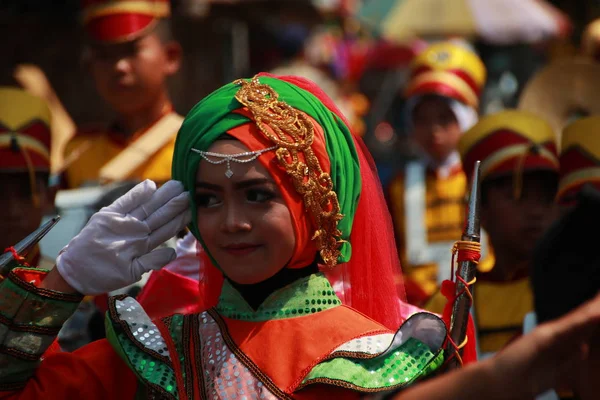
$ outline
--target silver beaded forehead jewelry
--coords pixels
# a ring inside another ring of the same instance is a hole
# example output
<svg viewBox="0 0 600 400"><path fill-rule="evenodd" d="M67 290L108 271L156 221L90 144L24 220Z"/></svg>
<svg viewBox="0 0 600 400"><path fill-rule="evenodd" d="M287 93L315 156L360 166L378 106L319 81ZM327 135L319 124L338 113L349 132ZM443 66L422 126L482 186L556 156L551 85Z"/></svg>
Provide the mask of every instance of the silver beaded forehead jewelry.
<svg viewBox="0 0 600 400"><path fill-rule="evenodd" d="M231 162L241 163L241 164L250 162L255 160L263 153L277 149L276 145L271 147L255 151L250 151L232 155L226 154L203 151L193 148L190 150L198 154L207 162L214 165L218 165L226 163L226 168L225 176L230 179L234 174L231 168Z"/></svg>

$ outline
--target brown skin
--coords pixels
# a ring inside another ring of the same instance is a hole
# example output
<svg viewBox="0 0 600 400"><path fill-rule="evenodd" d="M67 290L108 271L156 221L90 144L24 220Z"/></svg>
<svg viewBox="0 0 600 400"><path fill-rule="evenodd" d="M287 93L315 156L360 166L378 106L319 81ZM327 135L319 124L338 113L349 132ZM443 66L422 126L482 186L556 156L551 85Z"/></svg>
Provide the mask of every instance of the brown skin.
<svg viewBox="0 0 600 400"><path fill-rule="evenodd" d="M156 121L163 113L165 106L170 104L166 83L166 79L176 73L180 69L182 51L180 45L173 41L162 42L157 33L151 32L132 41L114 44L92 44L90 50L89 69L94 80L98 91L101 96L118 114L118 122L128 136Z"/></svg>
<svg viewBox="0 0 600 400"><path fill-rule="evenodd" d="M58 268L52 268L45 277L41 283L39 287L63 293L72 294L77 294L78 292L66 282L62 276L58 271Z"/></svg>
<svg viewBox="0 0 600 400"><path fill-rule="evenodd" d="M557 173L546 171L524 173L523 178L521 199L515 199L514 192L514 182L512 176L501 177L484 182L482 189L484 193L484 199L481 209L481 224L488 234L493 248L496 260L495 265L489 275L499 280L509 280L515 275L528 269L533 254L534 246L558 215L557 207L554 201L557 185Z"/></svg>
<svg viewBox="0 0 600 400"><path fill-rule="evenodd" d="M198 226L206 247L227 277L234 282L243 285L254 284L265 281L282 270L293 255L295 244L295 236L291 214L283 198L277 185L259 160L246 163L231 163L231 168L234 174L230 179L225 176L226 164L215 165L202 161L198 167L195 197L196 197ZM68 293L76 293L54 267L42 282L42 287ZM223 140L215 142L208 151L224 154L240 154L250 150L237 140Z"/></svg>
<svg viewBox="0 0 600 400"><path fill-rule="evenodd" d="M48 173L36 173L36 189L40 202L39 206L34 203L30 187L30 180L28 172L0 172L0 183L3 193L0 197L0 219L3 223L2 233L0 246L2 250L17 243L39 227L45 211L51 209L54 203L54 196L48 187Z"/></svg>
<svg viewBox="0 0 600 400"><path fill-rule="evenodd" d="M197 171L196 185L197 223L206 248L216 260L220 268L227 277L235 283L247 285L263 282L283 269L294 253L295 236L291 214L277 185L259 160L241 164L232 162L230 166L234 174L230 179L226 177L226 164L214 165L202 160ZM249 151L241 142L234 140L218 140L208 150L215 153L235 155Z"/></svg>
<svg viewBox="0 0 600 400"><path fill-rule="evenodd" d="M413 130L414 138L418 145L437 163L441 163L445 161L449 155L456 151L461 136L461 132L459 124L454 113L444 99L436 96L426 96L414 106L412 114Z"/></svg>

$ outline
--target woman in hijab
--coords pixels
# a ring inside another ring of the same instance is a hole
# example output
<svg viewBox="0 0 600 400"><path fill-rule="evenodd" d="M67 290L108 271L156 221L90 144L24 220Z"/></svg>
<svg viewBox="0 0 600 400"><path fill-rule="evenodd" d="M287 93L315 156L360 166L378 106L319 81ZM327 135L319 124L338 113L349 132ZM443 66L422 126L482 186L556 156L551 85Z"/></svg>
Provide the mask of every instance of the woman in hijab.
<svg viewBox="0 0 600 400"><path fill-rule="evenodd" d="M298 78L261 75L248 80L239 80L214 92L191 109L178 135L173 164L173 180L158 189L148 180L93 216L87 226L59 255L56 268L49 272L19 266L0 285L3 302L0 361L0 398L139 398L208 399L277 398L282 399L355 398L398 391L441 370L445 361L446 325L435 315L417 311L403 301L401 276L389 217L371 158L329 99L309 82ZM73 353L54 354L39 358L84 294L103 293L135 281L146 271L162 268L175 256L170 249L151 250L186 224L203 246L210 261L203 279L205 302L214 306L203 312L151 320L134 298L118 297L111 299L106 323L107 339L95 342ZM450 399L493 393L512 379L526 380L513 393L529 394L555 383L546 373L526 374L518 369L547 356L557 365L563 358L551 359L558 344L533 338L544 352L523 352L520 346L498 361L474 365L454 374L418 385L399 396L406 399L437 395ZM579 326L579 341L589 339L580 330L597 326L600 316L582 310L589 318ZM463 352L464 362L472 358L472 346ZM518 362L514 370L505 366L514 359ZM472 387L463 388L464 380L472 381Z"/></svg>

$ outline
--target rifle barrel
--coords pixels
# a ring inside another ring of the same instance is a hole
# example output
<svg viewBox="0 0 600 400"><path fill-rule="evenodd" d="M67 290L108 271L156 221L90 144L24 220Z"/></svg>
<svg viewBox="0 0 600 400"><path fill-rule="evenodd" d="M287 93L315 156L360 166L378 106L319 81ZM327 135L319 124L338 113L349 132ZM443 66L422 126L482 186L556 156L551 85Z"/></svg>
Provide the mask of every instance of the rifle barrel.
<svg viewBox="0 0 600 400"><path fill-rule="evenodd" d="M475 278L477 266L475 262L469 261L461 261L458 265L458 275L462 280L456 279L456 293L457 297L453 305L450 327L450 336L454 343L458 346L464 342L466 334L471 305L471 298L465 291L465 285L463 282L470 282ZM480 243L480 173L480 161L476 161L471 186L466 224L462 237L462 241L467 241ZM455 368L459 366L458 360L455 357L452 361L451 367Z"/></svg>
<svg viewBox="0 0 600 400"><path fill-rule="evenodd" d="M44 237L56 224L60 220L60 216L57 215L45 223L37 229L15 245L13 246L18 255L24 255ZM10 262L14 260L13 254L10 252L4 252L0 257L0 276L6 276L12 268Z"/></svg>

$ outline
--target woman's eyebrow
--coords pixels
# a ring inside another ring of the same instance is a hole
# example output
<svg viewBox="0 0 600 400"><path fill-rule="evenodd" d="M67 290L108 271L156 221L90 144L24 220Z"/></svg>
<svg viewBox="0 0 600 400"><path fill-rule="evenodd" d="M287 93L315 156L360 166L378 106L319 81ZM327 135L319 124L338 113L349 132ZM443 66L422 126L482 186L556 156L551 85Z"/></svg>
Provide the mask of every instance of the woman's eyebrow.
<svg viewBox="0 0 600 400"><path fill-rule="evenodd" d="M197 182L196 183L196 189L207 189L217 191L223 191L223 189L222 187L218 185L205 182L201 181Z"/></svg>
<svg viewBox="0 0 600 400"><path fill-rule="evenodd" d="M266 178L256 178L254 179L250 179L241 181L234 183L234 187L237 189L242 189L258 185L267 184L271 184L275 183L270 179Z"/></svg>

